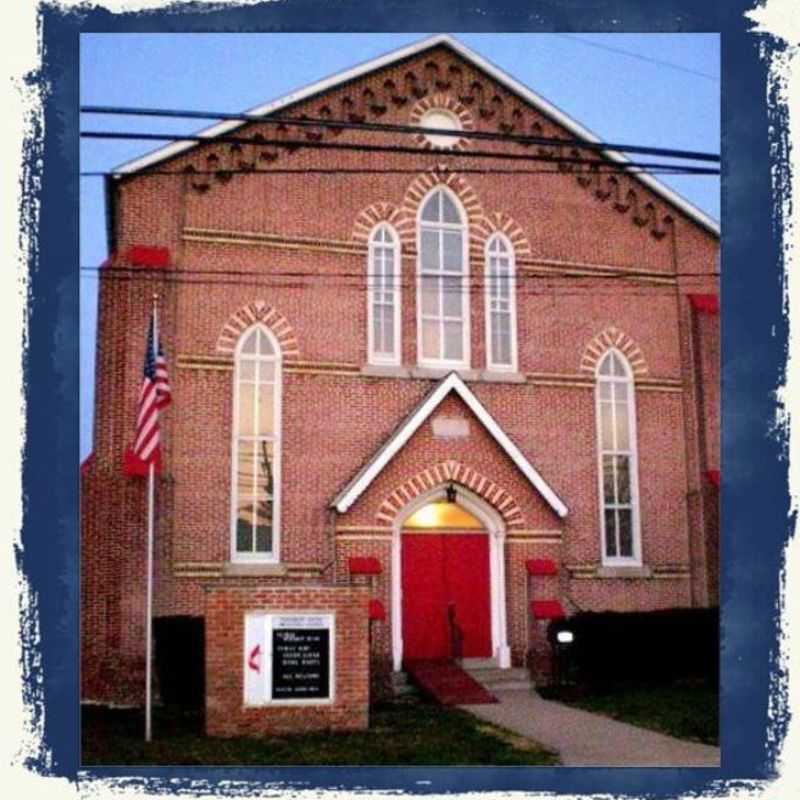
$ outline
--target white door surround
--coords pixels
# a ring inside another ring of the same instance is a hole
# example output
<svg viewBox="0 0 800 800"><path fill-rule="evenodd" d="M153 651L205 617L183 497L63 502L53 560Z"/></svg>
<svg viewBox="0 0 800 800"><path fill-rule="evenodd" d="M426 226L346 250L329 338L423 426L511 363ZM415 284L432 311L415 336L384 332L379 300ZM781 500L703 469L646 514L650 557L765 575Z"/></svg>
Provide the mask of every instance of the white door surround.
<svg viewBox="0 0 800 800"><path fill-rule="evenodd" d="M497 666L505 669L511 666L507 634L505 563L505 527L501 516L480 497L456 482L456 502L482 522L489 537L490 581L490 606L492 653ZM447 484L443 484L413 499L397 516L393 525L391 563L391 616L393 669L400 672L403 656L402 625L402 577L401 536L404 522L413 513L426 504L445 497Z"/></svg>

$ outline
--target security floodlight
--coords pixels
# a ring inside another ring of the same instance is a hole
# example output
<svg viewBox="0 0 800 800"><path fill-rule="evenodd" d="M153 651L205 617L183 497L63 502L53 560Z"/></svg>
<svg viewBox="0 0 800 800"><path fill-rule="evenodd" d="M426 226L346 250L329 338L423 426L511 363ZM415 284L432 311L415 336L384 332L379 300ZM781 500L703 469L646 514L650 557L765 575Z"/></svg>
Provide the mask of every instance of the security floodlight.
<svg viewBox="0 0 800 800"><path fill-rule="evenodd" d="M574 635L572 631L566 630L562 630L557 632L556 637L558 642L562 644L568 644L574 642Z"/></svg>

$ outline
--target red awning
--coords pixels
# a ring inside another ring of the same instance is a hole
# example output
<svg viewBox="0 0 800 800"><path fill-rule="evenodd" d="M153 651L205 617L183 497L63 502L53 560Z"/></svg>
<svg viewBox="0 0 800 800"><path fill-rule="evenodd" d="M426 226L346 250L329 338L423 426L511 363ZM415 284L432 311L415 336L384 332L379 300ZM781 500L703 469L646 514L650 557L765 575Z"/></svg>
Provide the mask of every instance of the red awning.
<svg viewBox="0 0 800 800"><path fill-rule="evenodd" d="M373 599L369 601L369 620L385 621L386 617L386 613L383 605L379 600Z"/></svg>
<svg viewBox="0 0 800 800"><path fill-rule="evenodd" d="M706 472L706 476L711 483L718 488L720 487L720 470L710 470Z"/></svg>
<svg viewBox="0 0 800 800"><path fill-rule="evenodd" d="M381 574L382 570L379 560L375 557L351 557L348 563L350 575L376 575Z"/></svg>
<svg viewBox="0 0 800 800"><path fill-rule="evenodd" d="M555 561L551 559L531 559L526 561L526 567L529 575L541 576L548 575L558 575L558 567Z"/></svg>
<svg viewBox="0 0 800 800"><path fill-rule="evenodd" d="M693 308L698 311L704 313L715 314L719 313L719 300L717 295L713 294L689 294L688 297Z"/></svg>
<svg viewBox="0 0 800 800"><path fill-rule="evenodd" d="M156 269L164 269L170 266L170 252L168 248L142 245L134 245L126 250L123 257L127 262L134 266L141 266Z"/></svg>
<svg viewBox="0 0 800 800"><path fill-rule="evenodd" d="M560 619L566 616L563 608L560 602L556 600L543 600L537 601L535 600L531 602L530 608L533 615L536 619Z"/></svg>
<svg viewBox="0 0 800 800"><path fill-rule="evenodd" d="M149 470L149 465L137 457L130 446L125 449L123 460L123 474L127 477L147 477ZM161 469L161 453L159 448L156 455L155 464L155 473L160 475Z"/></svg>

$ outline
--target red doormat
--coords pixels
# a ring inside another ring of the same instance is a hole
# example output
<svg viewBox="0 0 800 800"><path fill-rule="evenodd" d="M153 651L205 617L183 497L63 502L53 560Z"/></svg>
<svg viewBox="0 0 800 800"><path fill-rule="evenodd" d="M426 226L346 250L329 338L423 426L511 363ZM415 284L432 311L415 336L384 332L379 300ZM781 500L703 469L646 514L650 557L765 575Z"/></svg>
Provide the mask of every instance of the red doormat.
<svg viewBox="0 0 800 800"><path fill-rule="evenodd" d="M410 681L416 685L425 694L431 697L437 702L445 706L460 705L498 703L498 699L460 667L451 661L434 661L417 660L404 663Z"/></svg>

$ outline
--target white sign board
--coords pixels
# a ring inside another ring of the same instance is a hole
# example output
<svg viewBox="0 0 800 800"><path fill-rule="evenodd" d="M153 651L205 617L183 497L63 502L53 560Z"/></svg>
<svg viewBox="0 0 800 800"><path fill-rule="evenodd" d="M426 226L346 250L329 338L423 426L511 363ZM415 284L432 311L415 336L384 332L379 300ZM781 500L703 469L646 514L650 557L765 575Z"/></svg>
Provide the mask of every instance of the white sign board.
<svg viewBox="0 0 800 800"><path fill-rule="evenodd" d="M335 668L334 638L335 630L333 614L267 614L258 612L245 615L244 668L244 700L246 705L285 704L329 704L333 701Z"/></svg>

